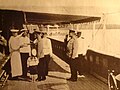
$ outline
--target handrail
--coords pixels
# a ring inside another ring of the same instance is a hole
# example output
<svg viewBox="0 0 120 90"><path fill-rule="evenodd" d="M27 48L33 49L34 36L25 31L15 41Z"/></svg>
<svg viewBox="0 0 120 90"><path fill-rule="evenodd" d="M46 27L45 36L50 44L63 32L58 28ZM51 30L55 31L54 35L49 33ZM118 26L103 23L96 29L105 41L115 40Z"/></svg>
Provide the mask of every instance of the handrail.
<svg viewBox="0 0 120 90"><path fill-rule="evenodd" d="M1 70L2 68L3 67L4 67L6 63L7 63L10 58L10 56L8 56L5 61L4 61L0 67Z"/></svg>
<svg viewBox="0 0 120 90"><path fill-rule="evenodd" d="M5 84L9 76L9 74L6 75L6 71L4 69L3 71L2 69L8 61L10 58L10 56L7 57L3 57L3 59L5 59L1 66L0 65L0 70L2 70L2 71L0 74L0 79L4 77L3 83L1 83L2 88Z"/></svg>

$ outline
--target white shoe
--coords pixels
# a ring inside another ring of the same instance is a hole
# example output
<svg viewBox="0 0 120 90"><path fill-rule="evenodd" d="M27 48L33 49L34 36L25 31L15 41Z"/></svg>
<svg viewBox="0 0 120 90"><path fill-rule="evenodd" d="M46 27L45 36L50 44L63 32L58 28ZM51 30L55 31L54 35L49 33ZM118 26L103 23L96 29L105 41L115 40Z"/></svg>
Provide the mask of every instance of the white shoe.
<svg viewBox="0 0 120 90"><path fill-rule="evenodd" d="M82 78L86 78L85 77L84 75L78 75L78 77Z"/></svg>

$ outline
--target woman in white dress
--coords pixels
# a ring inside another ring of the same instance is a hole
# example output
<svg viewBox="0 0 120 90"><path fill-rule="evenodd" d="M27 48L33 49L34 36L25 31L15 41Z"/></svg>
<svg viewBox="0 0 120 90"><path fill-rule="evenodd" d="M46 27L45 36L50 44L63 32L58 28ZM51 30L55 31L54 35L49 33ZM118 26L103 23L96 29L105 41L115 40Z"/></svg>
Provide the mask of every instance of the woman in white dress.
<svg viewBox="0 0 120 90"><path fill-rule="evenodd" d="M12 77L21 76L22 74L22 67L20 53L20 49L21 45L20 44L20 40L19 40L21 35L23 34L19 35L18 36L18 32L19 30L12 29L11 31L13 36L10 37L9 42L9 47L11 60L10 61L11 67L11 71Z"/></svg>

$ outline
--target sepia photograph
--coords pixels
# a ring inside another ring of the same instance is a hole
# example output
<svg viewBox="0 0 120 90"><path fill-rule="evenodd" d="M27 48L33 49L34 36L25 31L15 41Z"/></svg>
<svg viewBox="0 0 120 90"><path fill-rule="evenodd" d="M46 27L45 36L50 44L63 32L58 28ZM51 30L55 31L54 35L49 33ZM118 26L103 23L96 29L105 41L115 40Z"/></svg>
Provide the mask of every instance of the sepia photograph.
<svg viewBox="0 0 120 90"><path fill-rule="evenodd" d="M0 90L120 90L120 0L0 0Z"/></svg>

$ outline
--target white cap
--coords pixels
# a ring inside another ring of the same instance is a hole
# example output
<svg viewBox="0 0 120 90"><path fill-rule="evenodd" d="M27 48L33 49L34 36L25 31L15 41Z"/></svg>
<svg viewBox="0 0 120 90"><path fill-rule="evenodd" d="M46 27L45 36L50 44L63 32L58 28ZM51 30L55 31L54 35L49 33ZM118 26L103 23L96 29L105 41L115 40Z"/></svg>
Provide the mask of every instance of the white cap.
<svg viewBox="0 0 120 90"><path fill-rule="evenodd" d="M16 29L12 29L9 31L14 32L18 32L20 30Z"/></svg>

